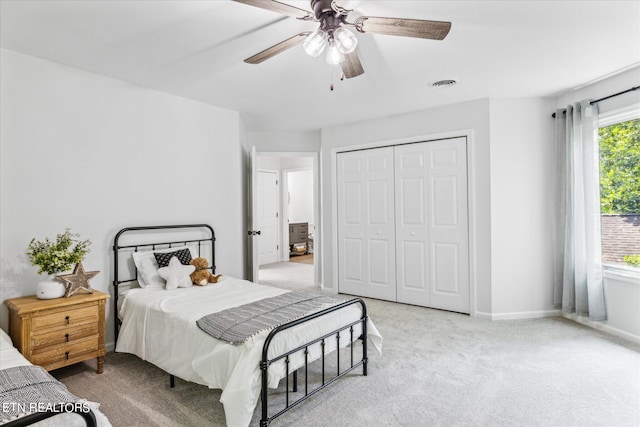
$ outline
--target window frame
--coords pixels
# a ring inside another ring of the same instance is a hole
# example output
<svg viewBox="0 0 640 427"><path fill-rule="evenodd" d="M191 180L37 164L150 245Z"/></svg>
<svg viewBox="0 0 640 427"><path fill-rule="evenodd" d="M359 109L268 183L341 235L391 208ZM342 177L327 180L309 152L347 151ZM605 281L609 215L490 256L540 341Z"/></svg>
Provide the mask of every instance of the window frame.
<svg viewBox="0 0 640 427"><path fill-rule="evenodd" d="M631 105L613 110L608 112L599 113L598 120L598 129L634 119L640 119L640 103L636 103ZM640 268L637 268L621 264L612 264L603 262L602 265L605 277L640 284ZM599 147L599 138L598 145Z"/></svg>

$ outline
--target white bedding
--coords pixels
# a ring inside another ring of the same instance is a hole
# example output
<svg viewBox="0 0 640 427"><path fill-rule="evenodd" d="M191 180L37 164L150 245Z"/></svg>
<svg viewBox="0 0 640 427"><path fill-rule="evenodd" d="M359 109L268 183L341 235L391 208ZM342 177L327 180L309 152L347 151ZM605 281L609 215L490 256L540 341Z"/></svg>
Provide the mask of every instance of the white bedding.
<svg viewBox="0 0 640 427"><path fill-rule="evenodd" d="M231 427L245 427L249 424L260 394L260 375L259 364L263 344L268 331L259 334L239 345L233 345L215 339L198 328L195 322L202 316L287 292L287 290L264 286L243 280L227 277L222 282L204 287L196 286L171 290L140 288L131 289L124 294L119 316L123 320L115 351L131 353L185 380L223 390L220 400L224 406L227 425ZM323 335L350 321L356 321L360 316L360 306L355 304L299 326L276 336L270 347L274 352L281 352ZM274 388L285 374L284 363L272 365L269 371L269 387ZM381 349L382 337L370 320L367 325L369 340L377 350ZM301 353L290 360L290 372L303 364L303 359ZM320 354L320 347L310 347L311 358L317 358ZM327 340L326 352L335 349L337 340ZM340 345L348 344L348 334L343 334ZM360 336L360 325L354 328L354 337Z"/></svg>
<svg viewBox="0 0 640 427"><path fill-rule="evenodd" d="M11 338L4 330L0 329L0 369L6 369L19 366L32 365L13 345ZM48 427L82 427L86 426L85 421L78 415L71 413L64 413L34 424L35 426ZM97 422L97 426L102 427L111 427L110 423L104 414L100 412L98 403L87 401L87 403L94 413Z"/></svg>

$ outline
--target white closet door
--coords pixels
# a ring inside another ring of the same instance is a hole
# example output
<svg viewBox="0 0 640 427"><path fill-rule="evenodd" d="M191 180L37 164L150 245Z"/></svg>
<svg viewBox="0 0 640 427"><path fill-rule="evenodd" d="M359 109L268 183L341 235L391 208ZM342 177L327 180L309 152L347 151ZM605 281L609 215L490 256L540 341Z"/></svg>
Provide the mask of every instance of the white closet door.
<svg viewBox="0 0 640 427"><path fill-rule="evenodd" d="M396 245L397 267L397 292L398 302L408 303L425 306L430 306L430 291L428 283L428 266L430 246L428 240L428 222L429 198L427 192L428 186L428 149L426 143L416 143L395 147L395 168L397 177L395 182L396 204Z"/></svg>
<svg viewBox="0 0 640 427"><path fill-rule="evenodd" d="M396 233L398 301L408 303L466 313L470 313L469 300L469 275L466 138L452 139L405 145L395 147L396 191Z"/></svg>
<svg viewBox="0 0 640 427"><path fill-rule="evenodd" d="M337 157L338 217L338 248L339 292L395 301L396 297L394 202L394 173L393 146L383 148L340 153Z"/></svg>

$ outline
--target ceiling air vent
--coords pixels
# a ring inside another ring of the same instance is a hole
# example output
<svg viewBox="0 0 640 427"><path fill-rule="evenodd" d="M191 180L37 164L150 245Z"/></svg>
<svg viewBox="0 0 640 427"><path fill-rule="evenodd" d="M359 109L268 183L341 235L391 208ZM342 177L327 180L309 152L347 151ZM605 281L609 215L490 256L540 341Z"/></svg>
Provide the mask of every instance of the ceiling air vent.
<svg viewBox="0 0 640 427"><path fill-rule="evenodd" d="M437 87L443 87L452 86L456 84L456 81L454 80L443 80L432 83L432 86Z"/></svg>

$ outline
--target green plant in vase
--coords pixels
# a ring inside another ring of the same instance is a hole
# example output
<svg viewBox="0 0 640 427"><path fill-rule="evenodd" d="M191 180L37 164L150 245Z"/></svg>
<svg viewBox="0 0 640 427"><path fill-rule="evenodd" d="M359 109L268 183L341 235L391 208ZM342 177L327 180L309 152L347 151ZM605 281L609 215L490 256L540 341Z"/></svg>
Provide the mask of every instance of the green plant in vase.
<svg viewBox="0 0 640 427"><path fill-rule="evenodd" d="M37 297L43 299L57 298L65 294L66 287L63 282L56 281L53 275L70 270L76 264L82 261L89 251L90 240L86 240L82 241L78 240L79 234L71 233L70 229L66 228L64 233L57 234L55 241L51 241L47 237L43 242L34 238L30 242L26 253L32 265L38 267L38 274L47 274L48 278L38 284ZM61 291L62 295L58 295Z"/></svg>

